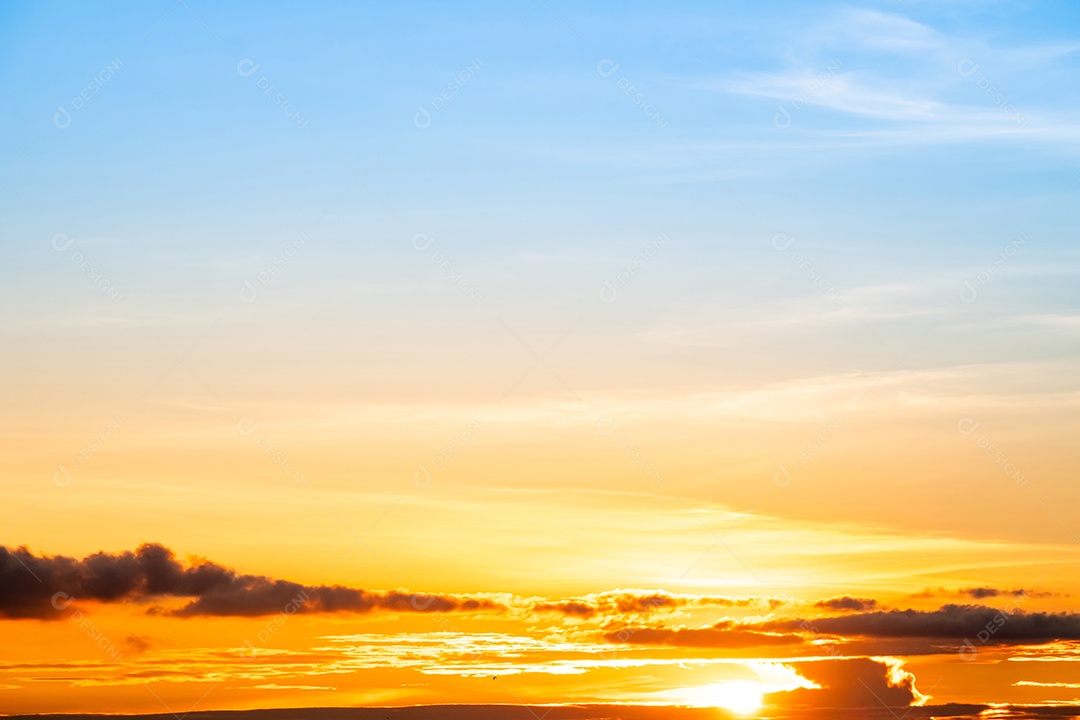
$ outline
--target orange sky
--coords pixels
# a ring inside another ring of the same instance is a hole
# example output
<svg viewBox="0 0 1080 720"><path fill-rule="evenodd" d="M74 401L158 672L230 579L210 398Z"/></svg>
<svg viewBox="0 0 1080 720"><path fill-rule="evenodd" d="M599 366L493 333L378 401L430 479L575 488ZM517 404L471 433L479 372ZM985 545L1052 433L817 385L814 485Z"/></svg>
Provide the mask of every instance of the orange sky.
<svg viewBox="0 0 1080 720"><path fill-rule="evenodd" d="M965 716L1063 713L1080 695L1080 462L1079 261L1077 5L1054 3L624 3L356 3L328 0L304 6L164 0L162 4L84 6L12 2L0 7L0 62L8 79L0 128L0 438L0 713L181 713L208 710L445 704L694 706L749 716L813 720L839 707L923 720L963 702Z"/></svg>

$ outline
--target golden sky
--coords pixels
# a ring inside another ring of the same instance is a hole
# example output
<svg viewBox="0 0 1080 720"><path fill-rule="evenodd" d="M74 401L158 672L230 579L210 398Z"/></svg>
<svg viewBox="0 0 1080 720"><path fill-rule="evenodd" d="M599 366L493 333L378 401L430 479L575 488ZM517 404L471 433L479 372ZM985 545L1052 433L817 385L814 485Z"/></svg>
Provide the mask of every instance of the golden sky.
<svg viewBox="0 0 1080 720"><path fill-rule="evenodd" d="M0 438L0 713L147 713L328 707L411 707L398 720L489 710L418 710L423 705L547 706L551 720L680 717L862 718L1063 717L1080 706L1080 503L1079 206L1078 7L1065 3L883 2L645 3L236 3L169 0L144 4L7 3L0 11L0 62L8 79L0 128Z"/></svg>

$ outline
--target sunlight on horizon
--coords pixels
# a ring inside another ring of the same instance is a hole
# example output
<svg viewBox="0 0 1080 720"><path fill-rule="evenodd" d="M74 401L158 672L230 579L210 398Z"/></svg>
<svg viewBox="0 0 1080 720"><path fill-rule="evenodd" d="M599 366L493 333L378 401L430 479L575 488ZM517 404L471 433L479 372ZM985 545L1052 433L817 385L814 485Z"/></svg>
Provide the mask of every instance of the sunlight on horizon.
<svg viewBox="0 0 1080 720"><path fill-rule="evenodd" d="M757 711L765 705L765 695L799 689L819 689L819 685L803 677L791 667L778 663L753 662L745 665L759 677L753 680L742 679L724 680L706 685L681 688L658 694L668 700L697 707L717 707L741 715L746 715Z"/></svg>

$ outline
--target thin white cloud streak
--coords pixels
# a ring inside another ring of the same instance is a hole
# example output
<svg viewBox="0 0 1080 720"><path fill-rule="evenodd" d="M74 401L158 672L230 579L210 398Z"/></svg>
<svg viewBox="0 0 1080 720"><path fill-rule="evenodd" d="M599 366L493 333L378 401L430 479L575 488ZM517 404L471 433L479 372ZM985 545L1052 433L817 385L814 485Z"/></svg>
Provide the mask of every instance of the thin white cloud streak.
<svg viewBox="0 0 1080 720"><path fill-rule="evenodd" d="M820 148L822 138L886 145L917 145L1005 140L1023 140L1072 144L1080 140L1080 120L1064 105L1057 111L1019 97L1030 98L1030 72L1040 71L1048 83L1053 73L1069 73L1062 62L1080 50L1078 43L1055 43L1024 47L991 48L984 39L948 35L905 15L845 7L809 27L791 28L791 44L783 47L788 70L735 73L711 82L694 83L729 94L776 100L799 115L799 123L789 130L792 138L815 137ZM896 123L902 127L830 127L830 120ZM835 112L840 118L809 117L809 108ZM974 101L958 102L953 98L979 96Z"/></svg>

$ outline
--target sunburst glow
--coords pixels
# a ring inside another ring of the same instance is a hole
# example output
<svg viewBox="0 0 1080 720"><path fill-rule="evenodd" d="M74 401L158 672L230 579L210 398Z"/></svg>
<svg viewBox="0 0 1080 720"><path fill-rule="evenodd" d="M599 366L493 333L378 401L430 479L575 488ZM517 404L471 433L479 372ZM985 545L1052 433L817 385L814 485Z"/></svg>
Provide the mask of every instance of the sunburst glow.
<svg viewBox="0 0 1080 720"><path fill-rule="evenodd" d="M718 707L742 715L749 714L761 708L764 694L782 689L770 684L753 680L728 680L697 687L685 688L665 694L678 702L700 707Z"/></svg>
<svg viewBox="0 0 1080 720"><path fill-rule="evenodd" d="M748 681L735 681L733 682L719 683L716 687L717 694L716 705L741 715L751 714L761 708L763 701L763 695L768 688L762 684Z"/></svg>

